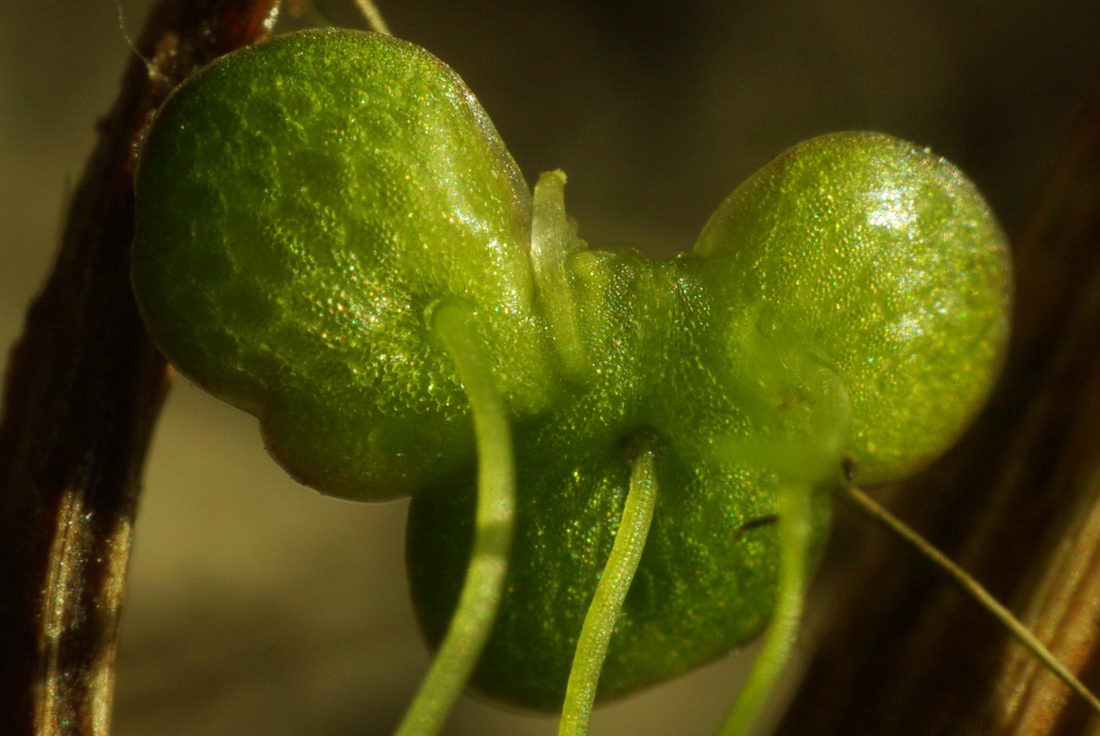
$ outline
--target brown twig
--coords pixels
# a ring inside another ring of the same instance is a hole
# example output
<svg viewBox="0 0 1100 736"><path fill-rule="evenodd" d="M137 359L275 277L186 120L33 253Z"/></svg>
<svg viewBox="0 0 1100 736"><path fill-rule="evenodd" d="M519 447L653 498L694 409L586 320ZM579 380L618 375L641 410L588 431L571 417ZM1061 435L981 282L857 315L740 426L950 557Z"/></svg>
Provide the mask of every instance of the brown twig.
<svg viewBox="0 0 1100 736"><path fill-rule="evenodd" d="M13 352L5 389L5 411L0 428L0 652L0 731L8 736L103 735L108 731L116 631L141 466L167 383L166 365L146 337L129 288L129 247L133 232L132 169L143 129L172 86L218 55L267 35L279 0L162 0L153 12L137 47L152 67L135 58L126 72L116 106L100 125L100 139L72 199L54 272L29 311L24 332Z"/></svg>
<svg viewBox="0 0 1100 736"><path fill-rule="evenodd" d="M909 520L1003 600L1011 601L1040 639L1094 690L1100 685L1100 437L1100 175L1100 82L1098 78L1017 250L1018 295L1014 337L1004 377L979 422L950 456L906 488L897 515ZM952 589L939 584L925 563L880 533L849 571L842 612L822 636L818 653L779 731L784 734L1027 734L1031 736L1084 733L1088 716L1082 703L1031 662L983 612Z"/></svg>

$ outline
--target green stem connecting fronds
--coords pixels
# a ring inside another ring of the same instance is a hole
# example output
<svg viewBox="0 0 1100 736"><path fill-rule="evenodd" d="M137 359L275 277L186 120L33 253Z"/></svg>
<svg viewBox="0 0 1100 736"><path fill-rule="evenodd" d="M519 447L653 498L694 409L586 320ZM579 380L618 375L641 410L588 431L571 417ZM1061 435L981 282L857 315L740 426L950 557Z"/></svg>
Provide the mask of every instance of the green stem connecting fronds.
<svg viewBox="0 0 1100 736"><path fill-rule="evenodd" d="M774 611L764 637L762 646L745 683L727 714L718 736L743 736L758 722L791 656L801 622L813 537L813 489L808 484L782 483L777 494L778 542L780 553L778 586Z"/></svg>
<svg viewBox="0 0 1100 736"><path fill-rule="evenodd" d="M433 310L430 317L431 325L451 356L468 397L474 422L478 455L478 497L475 538L471 558L458 604L446 635L429 671L397 732L397 736L430 736L439 732L474 668L490 633L501 600L514 526L515 473L511 437L504 401L495 387L483 345L468 325L469 311L444 303Z"/></svg>
<svg viewBox="0 0 1100 736"><path fill-rule="evenodd" d="M948 575L1010 631L1012 635L1044 665L1075 693L1085 700L1095 712L1100 713L1100 700L1072 673L1002 604L998 601L975 579L916 532L855 486L845 485L840 491L841 496L904 540Z"/></svg>
<svg viewBox="0 0 1100 736"><path fill-rule="evenodd" d="M629 590L644 549L656 501L657 485L654 448L644 448L633 462L628 493L614 543L584 620L569 676L559 729L559 736L584 736L587 732L602 667L621 606Z"/></svg>

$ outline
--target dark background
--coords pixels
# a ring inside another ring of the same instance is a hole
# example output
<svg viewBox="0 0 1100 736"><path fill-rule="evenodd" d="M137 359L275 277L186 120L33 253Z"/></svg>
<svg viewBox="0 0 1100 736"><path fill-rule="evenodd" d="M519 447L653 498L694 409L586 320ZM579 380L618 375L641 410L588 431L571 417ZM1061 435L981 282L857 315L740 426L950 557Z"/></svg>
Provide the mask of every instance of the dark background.
<svg viewBox="0 0 1100 736"><path fill-rule="evenodd" d="M658 254L687 248L712 209L739 181L784 148L816 133L849 128L879 129L925 144L956 162L977 181L1010 231L1017 229L1075 110L1077 96L1100 61L1100 27L1094 2L847 1L544 3L408 1L381 7L396 34L425 46L457 69L478 95L530 180L541 170L559 167L569 172L568 206L591 243L632 244ZM253 421L178 382L158 432L139 521L119 663L115 734L375 734L391 729L428 662L407 602L402 559L403 503L362 507L321 497L287 479L265 456ZM113 2L16 1L0 13L0 345L15 340L24 309L49 267L68 185L78 175L94 138L94 120L108 108L129 49ZM739 663L731 660L598 713L594 733L710 733L729 699ZM452 719L451 734L552 734L554 721L517 715L467 698ZM122 26L137 34L146 2L121 2Z"/></svg>

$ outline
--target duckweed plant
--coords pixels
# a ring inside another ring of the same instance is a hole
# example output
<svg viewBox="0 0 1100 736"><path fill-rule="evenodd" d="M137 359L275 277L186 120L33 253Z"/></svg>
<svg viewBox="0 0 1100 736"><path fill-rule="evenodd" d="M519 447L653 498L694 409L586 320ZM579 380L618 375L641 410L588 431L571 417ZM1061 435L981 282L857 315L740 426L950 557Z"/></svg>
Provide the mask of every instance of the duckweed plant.
<svg viewBox="0 0 1100 736"><path fill-rule="evenodd" d="M543 173L532 191L477 100L456 73L420 47L380 34L325 29L287 35L225 56L180 87L161 110L144 143L138 177L133 283L149 331L177 367L206 390L258 417L270 452L294 477L326 494L367 502L412 496L407 543L408 573L418 617L437 657L399 733L435 734L465 685L514 705L562 713L561 733L585 734L592 705L679 675L764 634L765 645L721 732L744 734L757 719L796 635L804 589L828 529L831 494L904 478L950 446L980 405L998 369L1006 338L1011 274L1003 235L981 196L956 168L927 149L878 133L839 132L800 143L765 165L718 206L691 250L658 262L630 248L600 248L584 243L564 207L564 173Z"/></svg>

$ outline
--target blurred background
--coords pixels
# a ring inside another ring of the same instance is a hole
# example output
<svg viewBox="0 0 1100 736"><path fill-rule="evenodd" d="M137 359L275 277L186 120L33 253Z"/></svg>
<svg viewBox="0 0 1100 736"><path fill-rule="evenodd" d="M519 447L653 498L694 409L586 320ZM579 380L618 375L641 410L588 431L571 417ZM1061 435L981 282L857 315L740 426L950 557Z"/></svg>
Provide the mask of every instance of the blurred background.
<svg viewBox="0 0 1100 736"><path fill-rule="evenodd" d="M1078 0L1014 3L968 0L703 2L564 2L531 4L486 0L415 0L380 5L395 34L427 47L454 67L476 92L528 177L557 166L569 172L568 203L584 237L595 244L631 244L660 255L687 248L713 208L747 175L790 144L824 131L855 128L881 130L925 144L961 165L986 193L1010 232L1017 230L1075 111L1078 95L1100 62L1100 31L1094 3ZM361 506L321 497L289 480L265 455L253 420L208 398L180 379L171 395L156 436L138 522L120 656L114 734L385 734L393 727L429 660L413 621L403 577L403 503ZM109 108L130 51L124 32L137 36L148 2L15 0L0 18L0 346L8 346L19 333L24 310L49 269L66 196L95 140L95 120ZM594 733L697 734L712 731L728 701L740 662L732 659L598 712ZM449 734L553 734L557 724L466 698L450 723Z"/></svg>

